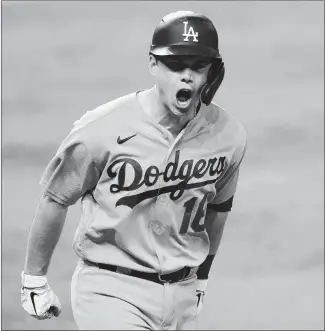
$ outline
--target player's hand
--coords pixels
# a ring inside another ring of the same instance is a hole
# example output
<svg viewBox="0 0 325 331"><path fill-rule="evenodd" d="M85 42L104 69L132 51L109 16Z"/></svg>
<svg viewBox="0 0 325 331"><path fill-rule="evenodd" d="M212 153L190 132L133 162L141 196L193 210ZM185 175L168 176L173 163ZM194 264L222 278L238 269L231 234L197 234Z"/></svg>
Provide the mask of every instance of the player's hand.
<svg viewBox="0 0 325 331"><path fill-rule="evenodd" d="M60 302L58 298L52 290L48 284L46 276L33 276L22 273L21 302L23 309L29 314L35 318L40 320L49 319L53 316L58 317L62 309Z"/></svg>
<svg viewBox="0 0 325 331"><path fill-rule="evenodd" d="M197 301L197 315L200 313L203 307L203 299L205 294L206 286L207 288L208 279L203 279L205 280L200 279L198 280L197 281L197 287L196 291Z"/></svg>

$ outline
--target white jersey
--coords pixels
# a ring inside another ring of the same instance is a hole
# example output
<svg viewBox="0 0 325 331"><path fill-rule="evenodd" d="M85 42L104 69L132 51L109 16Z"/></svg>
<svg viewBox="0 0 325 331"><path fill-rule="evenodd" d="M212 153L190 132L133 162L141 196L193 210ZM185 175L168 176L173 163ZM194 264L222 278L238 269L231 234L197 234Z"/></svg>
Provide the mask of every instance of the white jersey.
<svg viewBox="0 0 325 331"><path fill-rule="evenodd" d="M74 249L79 257L93 262L110 264L147 272L169 273L187 266L198 267L205 259L209 251L209 240L204 223L207 206L217 207L234 196L236 189L239 167L246 150L246 133L243 127L226 112L215 104L203 105L193 120L174 139L168 130L152 120L142 109L137 97L137 93L133 93L103 105L87 113L76 122L71 132L63 142L46 169L41 181L48 195L61 204L73 205L81 198L82 210L82 217L74 238Z"/></svg>

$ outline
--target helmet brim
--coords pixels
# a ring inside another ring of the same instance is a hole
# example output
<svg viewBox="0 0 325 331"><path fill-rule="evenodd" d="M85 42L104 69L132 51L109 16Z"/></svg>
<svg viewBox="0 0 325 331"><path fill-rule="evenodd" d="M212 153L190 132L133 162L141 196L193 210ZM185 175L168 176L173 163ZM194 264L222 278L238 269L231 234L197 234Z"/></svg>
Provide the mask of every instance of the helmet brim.
<svg viewBox="0 0 325 331"><path fill-rule="evenodd" d="M199 56L213 58L220 58L220 54L214 49L211 47L204 46L199 44L195 45L195 44L186 45L182 44L171 45L162 47L151 47L151 48L150 52L158 56L169 56L173 55L178 56L187 56L185 55L192 56Z"/></svg>

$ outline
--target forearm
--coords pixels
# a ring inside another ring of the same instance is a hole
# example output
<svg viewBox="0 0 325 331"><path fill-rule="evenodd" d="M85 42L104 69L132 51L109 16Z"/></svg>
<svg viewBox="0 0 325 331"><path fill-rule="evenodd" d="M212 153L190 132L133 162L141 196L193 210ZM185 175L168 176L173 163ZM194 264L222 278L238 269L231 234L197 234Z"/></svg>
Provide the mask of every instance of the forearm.
<svg viewBox="0 0 325 331"><path fill-rule="evenodd" d="M210 246L209 255L214 255L217 253L222 237L224 229L225 224L228 214L227 212L219 212L217 213L212 211L207 213L208 220L207 221L207 230L206 228L209 238L210 242Z"/></svg>
<svg viewBox="0 0 325 331"><path fill-rule="evenodd" d="M216 213L215 211L208 210L206 216L206 230L209 236L210 246L209 253L206 259L200 266L197 272L198 279L207 279L210 270L216 253L219 247L228 213L224 212L220 212Z"/></svg>
<svg viewBox="0 0 325 331"><path fill-rule="evenodd" d="M52 255L60 237L65 221L68 208L56 202L47 196L43 195L37 208L28 239L24 273L31 275L46 275Z"/></svg>

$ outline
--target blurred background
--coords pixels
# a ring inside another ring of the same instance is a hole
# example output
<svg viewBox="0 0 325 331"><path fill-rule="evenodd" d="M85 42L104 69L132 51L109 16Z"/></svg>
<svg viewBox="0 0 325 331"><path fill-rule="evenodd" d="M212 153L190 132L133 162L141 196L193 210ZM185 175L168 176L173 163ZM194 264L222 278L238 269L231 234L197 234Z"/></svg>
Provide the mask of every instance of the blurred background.
<svg viewBox="0 0 325 331"><path fill-rule="evenodd" d="M87 111L122 95L150 87L154 83L147 70L148 49L155 26L166 13L178 10L193 10L207 15L215 24L220 36L220 49L226 65L226 77L214 101L234 115L246 128L248 135L248 150L242 165L241 175L233 210L229 217L220 249L213 265L204 306L199 323L201 329L245 330L324 330L324 23L324 3L311 1L239 2L144 2L64 1L28 2L2 1L2 330L47 330L76 329L70 305L70 280L77 259L71 246L80 213L79 203L70 209L64 231L53 257L49 273L49 282L61 300L64 310L59 318L46 321L37 321L23 311L20 304L20 273L23 267L28 232L41 192L39 181L47 164L75 121Z"/></svg>

